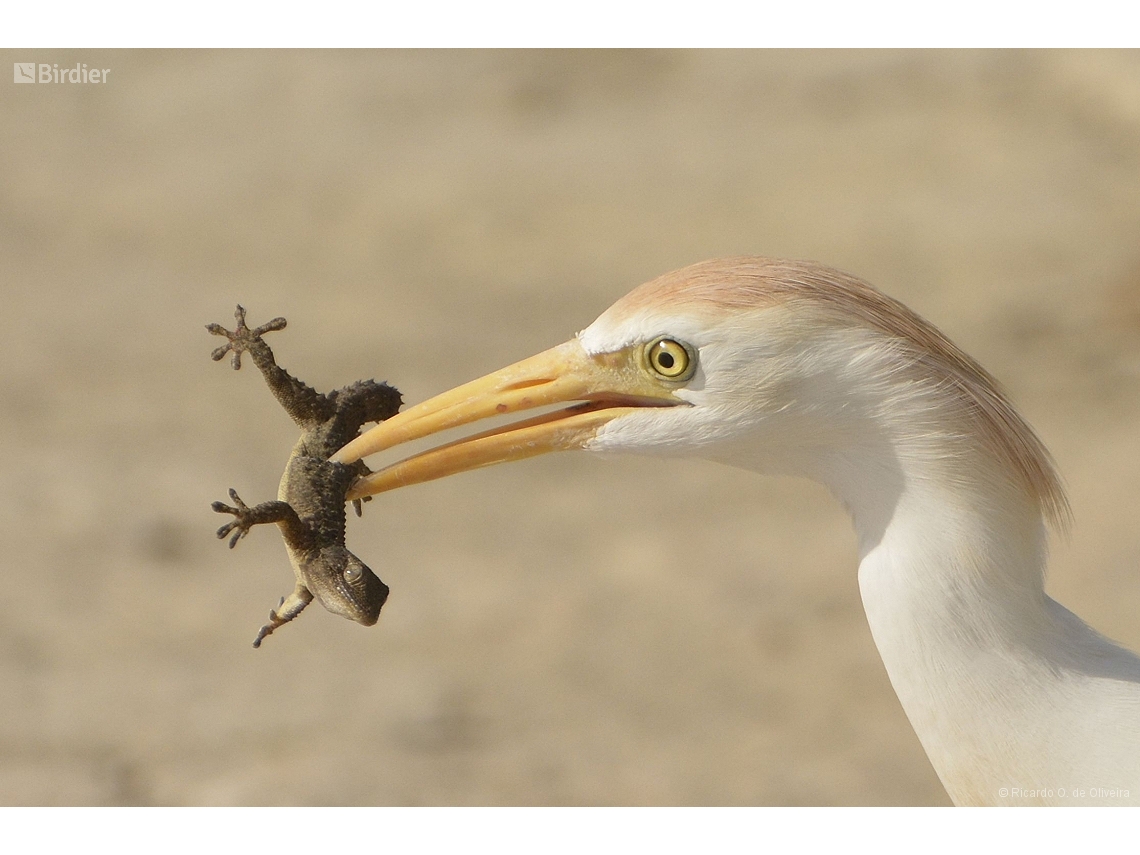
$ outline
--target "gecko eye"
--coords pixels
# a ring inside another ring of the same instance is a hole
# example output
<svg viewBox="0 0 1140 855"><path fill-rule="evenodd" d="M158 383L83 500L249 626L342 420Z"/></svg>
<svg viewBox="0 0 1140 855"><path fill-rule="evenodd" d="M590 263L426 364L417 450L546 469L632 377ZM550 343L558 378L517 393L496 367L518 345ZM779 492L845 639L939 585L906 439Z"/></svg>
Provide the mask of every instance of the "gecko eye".
<svg viewBox="0 0 1140 855"><path fill-rule="evenodd" d="M689 347L671 338L660 337L645 347L645 357L650 368L658 375L668 380L677 381L689 380L695 370L696 362L694 354Z"/></svg>
<svg viewBox="0 0 1140 855"><path fill-rule="evenodd" d="M344 579L350 584L354 584L360 580L363 574L360 567L353 565L346 568L343 574Z"/></svg>

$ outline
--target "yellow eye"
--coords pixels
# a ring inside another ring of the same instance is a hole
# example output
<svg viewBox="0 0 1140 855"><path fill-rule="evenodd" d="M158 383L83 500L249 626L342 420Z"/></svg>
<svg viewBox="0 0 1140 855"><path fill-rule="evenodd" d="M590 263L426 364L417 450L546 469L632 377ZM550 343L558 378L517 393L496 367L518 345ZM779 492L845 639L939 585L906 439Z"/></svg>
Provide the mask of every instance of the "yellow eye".
<svg viewBox="0 0 1140 855"><path fill-rule="evenodd" d="M687 380L692 374L695 369L695 360L689 348L673 339L663 337L651 342L646 348L646 358L653 371L665 378L671 380Z"/></svg>

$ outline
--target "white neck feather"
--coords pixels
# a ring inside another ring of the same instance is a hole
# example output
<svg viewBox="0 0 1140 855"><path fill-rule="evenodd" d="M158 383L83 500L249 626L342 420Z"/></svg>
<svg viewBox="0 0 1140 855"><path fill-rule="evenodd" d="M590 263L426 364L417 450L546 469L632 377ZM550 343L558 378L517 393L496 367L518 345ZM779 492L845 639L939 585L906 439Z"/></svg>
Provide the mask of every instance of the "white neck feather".
<svg viewBox="0 0 1140 855"><path fill-rule="evenodd" d="M975 484L961 484L953 491L937 492L911 486L931 473L910 471L890 522L863 525L864 500L873 489L845 496L861 537L859 584L872 633L894 687L930 759L952 798L959 804L1009 804L1021 802L1094 803L1089 797L1060 792L1080 787L1105 789L1104 802L1118 804L1140 800L1140 660L1105 640L1045 595L1043 588L1045 545L1041 514L1031 502ZM872 501L870 519L879 519L878 498ZM1126 800L1110 791L1130 790Z"/></svg>
<svg viewBox="0 0 1140 855"><path fill-rule="evenodd" d="M876 358L858 341L859 359L834 346L834 371L820 358L817 340L812 372L786 389L767 393L787 398L776 408L775 431L755 430L738 442L709 449L709 456L739 463L743 458L760 471L795 472L826 484L849 511L859 536L859 584L870 627L895 691L948 793L959 804L1073 803L1140 804L1140 659L1103 638L1044 594L1046 535L1041 504L977 436L951 400L939 397L936 384L916 383L883 369L891 354Z"/></svg>

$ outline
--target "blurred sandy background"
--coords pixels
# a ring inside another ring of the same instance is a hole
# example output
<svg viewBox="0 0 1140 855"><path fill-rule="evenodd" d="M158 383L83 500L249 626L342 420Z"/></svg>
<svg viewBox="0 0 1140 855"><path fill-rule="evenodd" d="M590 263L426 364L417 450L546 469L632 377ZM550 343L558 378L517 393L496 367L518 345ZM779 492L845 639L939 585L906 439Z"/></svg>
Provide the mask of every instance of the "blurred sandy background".
<svg viewBox="0 0 1140 855"><path fill-rule="evenodd" d="M228 552L208 505L233 485L249 503L271 498L296 432L249 363L239 374L211 360L207 321L231 326L238 300L256 324L284 314L290 327L269 339L282 365L323 391L365 377L391 380L410 403L567 338L635 284L691 261L742 253L814 258L858 273L928 316L998 376L1052 449L1070 486L1077 523L1069 543L1056 543L1050 592L1110 636L1140 648L1140 53L903 53L125 52L3 51L0 72L18 60L111 68L105 86L0 84L0 530L4 591L0 609L0 804L944 804L948 802L891 691L866 627L857 591L854 540L842 511L821 488L706 465L562 455L470 474L381 497L350 523L349 544L393 589L379 625L367 630L314 607L255 651L249 645L265 614L294 583L279 535L264 527ZM653 512L662 494L684 509L683 524Z"/></svg>

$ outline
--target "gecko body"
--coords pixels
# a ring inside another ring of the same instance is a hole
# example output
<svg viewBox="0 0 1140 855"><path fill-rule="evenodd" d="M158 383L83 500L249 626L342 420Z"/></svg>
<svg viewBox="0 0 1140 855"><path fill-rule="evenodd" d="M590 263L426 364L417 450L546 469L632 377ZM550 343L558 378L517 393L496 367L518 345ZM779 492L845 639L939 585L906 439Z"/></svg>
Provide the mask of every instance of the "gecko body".
<svg viewBox="0 0 1140 855"><path fill-rule="evenodd" d="M235 519L218 529L219 539L231 534L230 549L255 525L273 523L279 527L297 580L294 589L270 614L270 620L259 632L252 646L259 647L264 638L295 617L315 598L328 610L367 626L375 624L390 589L345 546L346 521L345 496L352 482L369 471L362 462L345 465L328 461L329 456L358 435L363 424L387 419L397 412L402 402L399 391L385 383L365 380L323 395L280 368L262 336L287 326L283 317L251 330L245 323L245 309L239 305L235 314L237 326L233 333L217 324L206 325L210 333L227 337L228 342L215 350L211 358L219 360L231 352L234 370L240 369L242 353L248 353L261 372L269 388L302 432L281 477L277 499L250 507L231 488L229 494L234 506L213 502L214 512L232 514ZM353 503L359 516L361 509L359 501Z"/></svg>

